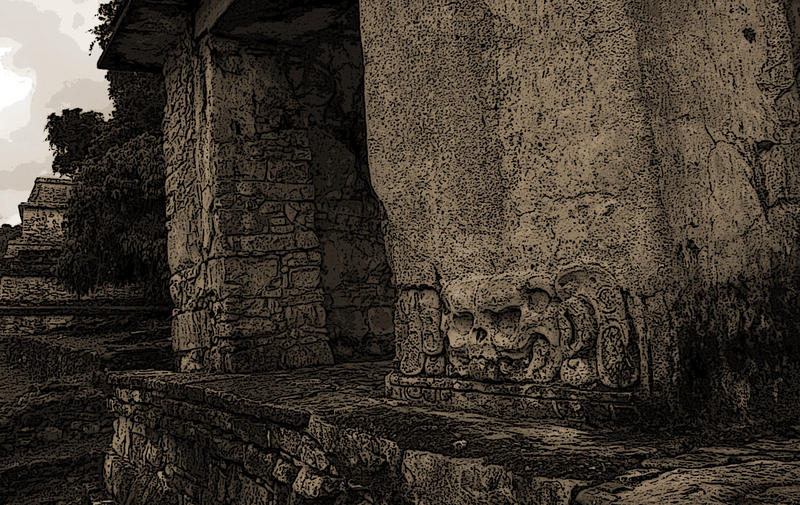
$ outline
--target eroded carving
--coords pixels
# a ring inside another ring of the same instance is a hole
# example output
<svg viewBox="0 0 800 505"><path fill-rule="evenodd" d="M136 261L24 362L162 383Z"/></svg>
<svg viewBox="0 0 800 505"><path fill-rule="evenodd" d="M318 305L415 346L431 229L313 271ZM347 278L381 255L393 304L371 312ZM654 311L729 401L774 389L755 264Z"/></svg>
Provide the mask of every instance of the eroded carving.
<svg viewBox="0 0 800 505"><path fill-rule="evenodd" d="M395 328L397 355L400 359L400 371L405 375L419 375L425 371L427 375L435 376L444 373L443 339L440 334L440 325L441 313L439 296L434 289L407 289L400 291L395 314Z"/></svg>
<svg viewBox="0 0 800 505"><path fill-rule="evenodd" d="M638 380L638 362L621 291L608 273L597 267L581 267L561 272L553 281L526 271L465 279L443 286L441 296L433 289L404 290L399 299L396 324L398 353L401 372L406 375L446 376L493 382L563 383L570 386L584 388L599 384L613 388L626 388Z"/></svg>

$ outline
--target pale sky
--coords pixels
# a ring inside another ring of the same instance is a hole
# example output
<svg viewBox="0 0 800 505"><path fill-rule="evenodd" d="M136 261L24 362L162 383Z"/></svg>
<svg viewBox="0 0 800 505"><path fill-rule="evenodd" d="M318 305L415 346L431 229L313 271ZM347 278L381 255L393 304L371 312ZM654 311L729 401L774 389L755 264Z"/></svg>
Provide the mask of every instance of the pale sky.
<svg viewBox="0 0 800 505"><path fill-rule="evenodd" d="M36 176L52 175L51 168L52 155L45 140L44 124L49 113L75 107L107 113L111 111L104 71L96 69L99 48L89 55L89 46L93 39L89 31L96 22L96 12L101 0L0 0L0 223L19 223L17 205L27 199Z"/></svg>

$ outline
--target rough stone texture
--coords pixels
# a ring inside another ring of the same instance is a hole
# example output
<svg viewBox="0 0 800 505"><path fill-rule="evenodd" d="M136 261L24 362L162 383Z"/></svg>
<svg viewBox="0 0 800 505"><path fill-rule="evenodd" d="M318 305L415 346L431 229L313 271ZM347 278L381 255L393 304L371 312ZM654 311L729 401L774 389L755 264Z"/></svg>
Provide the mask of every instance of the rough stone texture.
<svg viewBox="0 0 800 505"><path fill-rule="evenodd" d="M631 392L617 392L582 390L564 386L544 385L533 383L495 383L439 377L409 376L394 371L386 379L386 385L389 396L434 408L438 406L473 412L490 412L496 416L528 418L530 422L538 418L563 419L593 423L613 421L621 425L640 421L649 414L641 411L632 400Z"/></svg>
<svg viewBox="0 0 800 505"><path fill-rule="evenodd" d="M387 212L387 250L398 288L398 321L430 321L429 333L437 331L428 307L440 305L442 317L464 335L447 334L445 373L479 380L565 383L577 389L631 390L641 397L709 416L751 419L789 415L798 395L798 347L792 343L797 331L797 187L799 102L796 78L800 32L796 3L771 0L741 0L731 3L670 1L579 3L571 2L363 0L361 4L369 157L373 186ZM426 371L418 341L398 330L398 368L405 374L441 375L439 362ZM559 294L552 281L575 268L602 271L610 289L596 290L590 277L576 290ZM437 294L442 301L408 305L421 292ZM611 299L620 304L608 320L597 308ZM525 328L523 311L532 313L540 324ZM594 325L613 324L605 340Z"/></svg>
<svg viewBox="0 0 800 505"><path fill-rule="evenodd" d="M391 330L382 311L391 310L394 295L380 231L382 210L371 191L366 165L360 53L355 8L341 14L341 23L308 39L273 44L239 41L210 33L195 40L188 36L167 56L164 69L169 100L165 114L169 261L172 272L171 291L176 307L173 326L174 349L180 354L183 370L251 371L332 363L333 351L340 360L386 356L391 350Z"/></svg>
<svg viewBox="0 0 800 505"><path fill-rule="evenodd" d="M168 313L149 313L137 311L111 317L107 316L93 320L74 322L31 334L17 333L6 336L2 341L5 362L23 370L35 378L43 379L89 373L94 371L148 369L170 370L175 368L175 357L171 351Z"/></svg>
<svg viewBox="0 0 800 505"><path fill-rule="evenodd" d="M38 306L21 305L23 306L0 306L0 336L7 337L25 335L38 335L66 329L81 328L103 327L125 321L136 315L142 315L146 317L160 314L169 313L169 309L154 307L147 307L103 306L95 307L84 305Z"/></svg>
<svg viewBox="0 0 800 505"><path fill-rule="evenodd" d="M118 503L193 503L197 505L231 503L282 503L555 504L613 503L614 492L631 504L661 496L689 496L697 500L665 503L705 503L696 484L700 483L709 495L722 488L731 497L748 492L749 504L765 503L778 492L793 497L789 484L795 477L800 449L797 436L750 440L750 434L736 435L723 444L714 436L669 432L650 434L631 428L589 428L573 424L494 417L418 407L381 398L381 382L389 363L369 363L245 375L216 375L197 373L134 372L110 374L109 381L115 391L110 403L116 417L114 440L106 464L106 482ZM663 489L673 494L652 494L666 480ZM159 501L148 502L155 493Z"/></svg>
<svg viewBox="0 0 800 505"><path fill-rule="evenodd" d="M734 503L746 505L768 504L789 505L800 503L800 487L796 486L800 478L800 446L797 439L789 440L764 440L741 447L706 447L672 458L645 459L642 470L633 470L617 477L615 481L611 481L579 491L575 500L578 505L602 505L606 504L631 505L702 503L712 505L724 505Z"/></svg>
<svg viewBox="0 0 800 505"><path fill-rule="evenodd" d="M0 333L0 502L11 505L51 504L84 505L108 497L102 484L102 455L110 446L112 435L112 416L106 405L105 371L148 368L174 369L169 340L169 312L130 310L109 315L107 309L100 308L93 314L82 314L74 307L68 308L70 315L59 320L40 309L16 308L32 320L48 319L55 327L43 332L40 324L29 326L29 330L40 330L35 334L25 334L14 330ZM0 321L17 318L5 310L0 313Z"/></svg>
<svg viewBox="0 0 800 505"><path fill-rule="evenodd" d="M22 240L27 243L42 244L50 244L59 245L63 239L63 209L67 206L73 190L73 184L71 180L54 178L38 177L35 181L31 194L26 202L20 204L20 217L23 223L22 228Z"/></svg>
<svg viewBox="0 0 800 505"><path fill-rule="evenodd" d="M117 501L134 505L147 502L142 493L151 488L134 484L155 479L171 494L163 503L191 500L199 505L241 500L270 503L295 503L313 499L313 503L455 503L569 503L581 470L567 461L592 455L610 465L628 466L661 452L649 447L626 447L616 442L610 431L596 438L586 432L562 426L525 427L475 415L475 419L387 404L380 397L382 377L387 367L367 364L246 376L214 376L194 374L136 373L111 375L110 382L117 389L111 404L116 416L113 449L106 462L106 480ZM556 468L539 457L557 455L564 457Z"/></svg>
<svg viewBox="0 0 800 505"><path fill-rule="evenodd" d="M9 241L19 238L21 235L21 228L19 225L15 226L12 226L8 224L3 224L0 228L0 257L4 256L6 252Z"/></svg>
<svg viewBox="0 0 800 505"><path fill-rule="evenodd" d="M0 303L7 305L46 305L70 302L84 302L90 299L92 303L104 302L129 303L142 302L146 299L145 295L146 291L142 285L121 286L103 285L98 287L85 297L78 296L53 277L50 271L48 278L36 275L22 276L3 275L6 271L0 269Z"/></svg>

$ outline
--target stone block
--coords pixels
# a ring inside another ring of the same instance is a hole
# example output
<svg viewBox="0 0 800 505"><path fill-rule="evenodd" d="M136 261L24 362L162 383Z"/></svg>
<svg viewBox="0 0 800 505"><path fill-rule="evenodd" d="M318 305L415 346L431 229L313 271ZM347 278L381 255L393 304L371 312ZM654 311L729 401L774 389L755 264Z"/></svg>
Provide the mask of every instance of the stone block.
<svg viewBox="0 0 800 505"><path fill-rule="evenodd" d="M304 344L295 344L285 351L282 358L282 364L287 368L300 368L321 365L329 365L334 363L333 355L327 340L320 340L320 341Z"/></svg>
<svg viewBox="0 0 800 505"><path fill-rule="evenodd" d="M290 183L244 181L235 184L235 193L244 196L258 196L266 200L275 201L306 201L313 200L314 196L314 192L313 185L305 183Z"/></svg>
<svg viewBox="0 0 800 505"><path fill-rule="evenodd" d="M246 447L244 458L244 467L247 472L261 479L271 478L274 469L278 459L277 454L265 452L251 444Z"/></svg>
<svg viewBox="0 0 800 505"><path fill-rule="evenodd" d="M242 475L238 478L241 480L241 488L235 500L245 503L255 505L269 505L273 503L272 498L272 493L262 485L246 476Z"/></svg>
<svg viewBox="0 0 800 505"><path fill-rule="evenodd" d="M207 311L200 311L186 312L174 314L172 320L172 347L174 351L179 352L188 351L199 348L206 348L211 345L214 330L211 324L211 320Z"/></svg>
<svg viewBox="0 0 800 505"><path fill-rule="evenodd" d="M279 252L292 250L298 248L297 234L259 234L257 235L239 237L232 240L232 245L233 249L252 253L269 252Z"/></svg>
<svg viewBox="0 0 800 505"><path fill-rule="evenodd" d="M267 180L280 183L305 183L309 182L310 178L309 164L304 161L270 160L268 164Z"/></svg>
<svg viewBox="0 0 800 505"><path fill-rule="evenodd" d="M343 489L343 487L340 481L325 475L318 474L307 466L303 466L299 472L293 483L292 488L295 493L306 498L314 500L330 496Z"/></svg>
<svg viewBox="0 0 800 505"><path fill-rule="evenodd" d="M286 484L292 485L298 474L299 470L294 464L282 458L279 458L271 475L279 482Z"/></svg>
<svg viewBox="0 0 800 505"><path fill-rule="evenodd" d="M280 287L281 279L278 260L273 258L245 257L229 257L223 259L225 284L236 286L233 293L225 293L248 297L263 296L275 289Z"/></svg>
<svg viewBox="0 0 800 505"><path fill-rule="evenodd" d="M289 279L290 287L299 289L306 288L317 288L320 284L320 270L316 267L311 267L309 268L299 268L290 270Z"/></svg>
<svg viewBox="0 0 800 505"><path fill-rule="evenodd" d="M290 305L285 308L286 320L286 324L290 327L296 327L309 326L321 328L325 326L326 318L326 313L321 304L304 304L302 305Z"/></svg>

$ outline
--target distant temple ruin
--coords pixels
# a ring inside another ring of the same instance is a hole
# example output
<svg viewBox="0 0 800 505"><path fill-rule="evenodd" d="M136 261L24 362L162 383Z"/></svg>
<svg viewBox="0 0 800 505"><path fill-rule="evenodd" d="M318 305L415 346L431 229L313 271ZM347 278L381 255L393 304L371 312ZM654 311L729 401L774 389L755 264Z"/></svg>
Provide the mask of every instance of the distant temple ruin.
<svg viewBox="0 0 800 505"><path fill-rule="evenodd" d="M99 287L88 295L82 297L71 291L58 280L55 274L55 268L65 238L63 228L64 216L74 184L70 179L38 177L35 182L28 201L21 203L19 207L21 222L19 233L15 233L7 242L4 254L0 259L0 313L3 317L0 327L0 335L20 333L35 333L69 325L82 321L96 321L105 308L117 306L147 306L143 285L117 287L108 285Z"/></svg>
<svg viewBox="0 0 800 505"><path fill-rule="evenodd" d="M566 2L361 0L355 1L258 2L243 0L128 0L100 62L100 68L162 72L166 78L165 145L174 347L184 372L202 372L207 401L218 410L230 391L215 392L214 373L255 373L383 359L394 349L394 365L353 365L352 381L384 374L388 397L432 408L452 408L493 415L619 423L658 415L756 419L789 417L800 393L798 267L800 13L788 2L691 2ZM122 466L156 471L131 444L145 428L125 413L141 407L152 417L169 412L183 378L140 376L118 378L119 428L106 474L122 495ZM310 474L334 475L302 458L300 442L279 455L304 476L274 478L309 498ZM174 493L214 504L204 469L182 468L194 484ZM227 437L263 451L261 438L219 425ZM174 430L149 426L143 445L178 437ZM348 450L319 437L308 420L305 429L327 455ZM169 397L162 408L133 400L130 393ZM323 377L348 368L344 365L314 372ZM221 470L213 478L248 483Z"/></svg>

